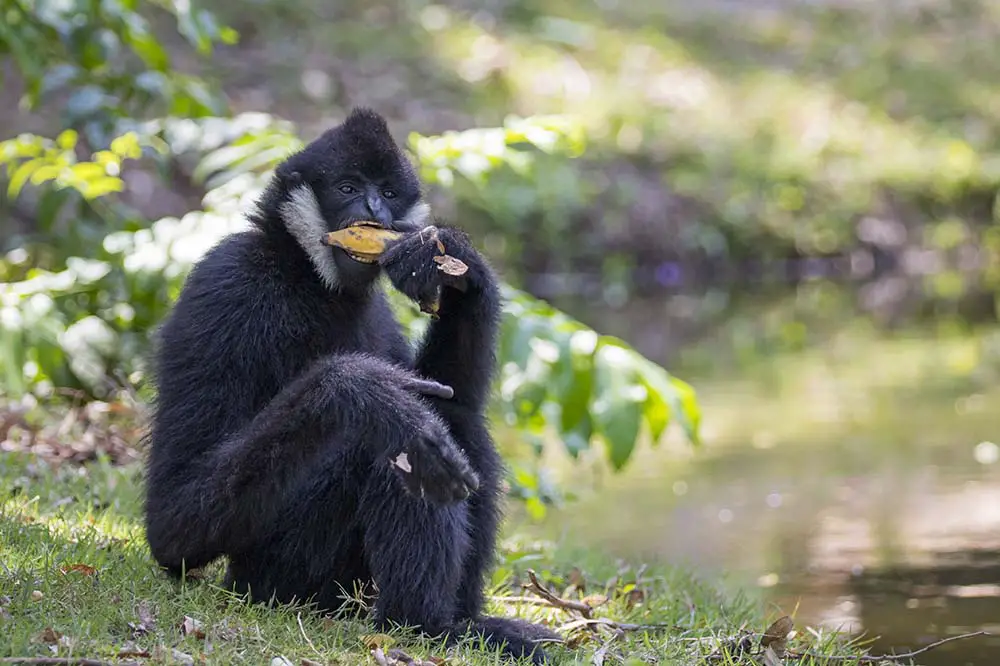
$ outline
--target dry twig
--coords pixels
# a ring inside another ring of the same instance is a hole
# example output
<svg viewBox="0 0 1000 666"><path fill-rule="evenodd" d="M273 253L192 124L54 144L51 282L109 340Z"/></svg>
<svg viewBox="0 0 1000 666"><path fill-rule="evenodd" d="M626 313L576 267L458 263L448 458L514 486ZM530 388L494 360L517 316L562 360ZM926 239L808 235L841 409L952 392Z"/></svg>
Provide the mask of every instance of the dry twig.
<svg viewBox="0 0 1000 666"><path fill-rule="evenodd" d="M488 598L493 602L520 605L538 606L551 608L554 605L546 599L542 599L534 597L520 596L492 596Z"/></svg>
<svg viewBox="0 0 1000 666"><path fill-rule="evenodd" d="M620 622L606 618L596 618L592 616L593 608L585 602L564 599L555 595L542 586L533 570L529 569L527 573L531 582L523 587L538 594L542 599L527 599L523 602L535 605L546 605L577 613L582 617L561 626L564 631L584 626L594 632L598 626L605 626L620 632L629 631L656 630L668 629L686 631L683 627L667 624L634 624Z"/></svg>
<svg viewBox="0 0 1000 666"><path fill-rule="evenodd" d="M645 630L649 631L671 629L669 630L686 631L683 627L669 624L637 624L621 622L602 617L600 618L581 618L570 622L560 627L565 630L586 626L605 626L620 631L641 631Z"/></svg>
<svg viewBox="0 0 1000 666"><path fill-rule="evenodd" d="M536 593L551 605L566 610L578 612L586 619L590 619L592 615L592 608L586 603L570 600L560 598L548 591L545 587L541 585L534 571L530 569L526 572L530 578L531 584L524 587Z"/></svg>
<svg viewBox="0 0 1000 666"><path fill-rule="evenodd" d="M320 656L322 659L323 654L319 651L310 639L306 633L301 617L301 613L298 613L296 617L297 617L297 621L301 634L303 638L316 655Z"/></svg>

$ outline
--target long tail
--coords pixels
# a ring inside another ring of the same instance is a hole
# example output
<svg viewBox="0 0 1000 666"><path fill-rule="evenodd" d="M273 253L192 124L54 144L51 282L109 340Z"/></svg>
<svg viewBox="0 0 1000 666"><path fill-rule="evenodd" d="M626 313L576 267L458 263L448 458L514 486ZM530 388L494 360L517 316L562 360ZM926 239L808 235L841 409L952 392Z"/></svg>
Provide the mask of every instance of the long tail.
<svg viewBox="0 0 1000 666"><path fill-rule="evenodd" d="M561 636L543 626L518 619L483 616L478 618L462 622L458 628L462 638L482 638L487 646L494 649L499 648L507 655L516 658L528 657L535 666L541 666L549 662L543 646L548 642L562 642Z"/></svg>

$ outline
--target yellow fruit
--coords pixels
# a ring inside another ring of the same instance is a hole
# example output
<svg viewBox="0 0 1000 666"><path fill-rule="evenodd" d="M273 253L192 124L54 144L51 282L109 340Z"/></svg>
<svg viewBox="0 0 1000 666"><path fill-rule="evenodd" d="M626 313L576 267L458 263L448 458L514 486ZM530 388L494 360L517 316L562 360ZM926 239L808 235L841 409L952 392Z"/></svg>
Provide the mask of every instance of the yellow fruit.
<svg viewBox="0 0 1000 666"><path fill-rule="evenodd" d="M360 223L326 234L324 241L328 245L340 248L357 258L374 261L384 252L386 243L400 238L402 234L368 223Z"/></svg>
<svg viewBox="0 0 1000 666"><path fill-rule="evenodd" d="M358 222L351 226L326 234L322 240L326 245L341 248L356 260L366 263L374 263L385 250L387 243L402 237L402 233L389 230L377 225L373 222ZM461 291L466 291L464 275L468 270L468 266L456 258L446 254L446 248L437 236L437 228L429 227L420 233L429 232L430 239L436 242L440 255L433 258L438 267L445 275L445 283ZM421 311L437 319L440 303L440 288L433 296L420 302L419 306Z"/></svg>

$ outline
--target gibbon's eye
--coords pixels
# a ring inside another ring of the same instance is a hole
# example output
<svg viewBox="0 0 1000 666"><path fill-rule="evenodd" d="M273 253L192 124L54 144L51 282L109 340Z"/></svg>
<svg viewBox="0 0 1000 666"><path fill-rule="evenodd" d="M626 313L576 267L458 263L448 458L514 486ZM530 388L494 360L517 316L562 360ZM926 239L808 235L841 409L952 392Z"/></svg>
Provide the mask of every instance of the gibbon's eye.
<svg viewBox="0 0 1000 666"><path fill-rule="evenodd" d="M352 185L346 184L341 184L338 188L341 193L346 194L352 194L357 191Z"/></svg>
<svg viewBox="0 0 1000 666"><path fill-rule="evenodd" d="M396 193L394 190L390 189L386 189L384 190L383 191L383 196L387 199L391 199L396 197Z"/></svg>

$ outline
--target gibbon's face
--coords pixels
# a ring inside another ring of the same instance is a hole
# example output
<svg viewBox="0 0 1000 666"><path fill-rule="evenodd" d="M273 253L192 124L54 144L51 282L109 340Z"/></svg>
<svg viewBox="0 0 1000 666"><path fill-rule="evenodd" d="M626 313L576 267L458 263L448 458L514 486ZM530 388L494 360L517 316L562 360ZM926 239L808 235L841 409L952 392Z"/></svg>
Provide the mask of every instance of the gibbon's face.
<svg viewBox="0 0 1000 666"><path fill-rule="evenodd" d="M317 244L326 232L339 230L361 222L374 223L393 231L412 232L426 226L430 208L422 201L420 184L410 162L394 142L383 119L372 111L355 110L342 124L327 131L280 167L283 174L294 174L295 179L289 188L290 205L294 212L286 217L289 227L306 248L324 281L343 286L362 286L372 282L379 274L379 265L349 253L341 248L325 246L322 250L327 256L320 256L320 250L306 243Z"/></svg>
<svg viewBox="0 0 1000 666"><path fill-rule="evenodd" d="M330 232L360 223L375 223L387 229L402 232L416 231L425 225L426 205L421 203L419 190L415 191L409 183L394 178L388 174L342 173L339 179L318 199ZM361 258L341 248L330 247L341 281L362 282L374 280L378 275L379 267L373 260Z"/></svg>

